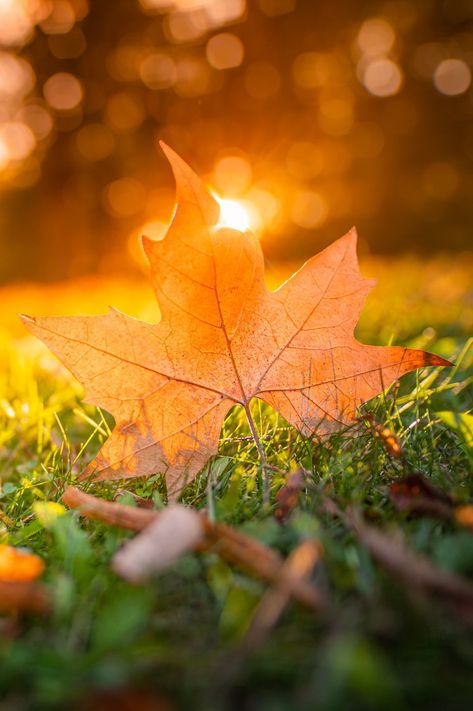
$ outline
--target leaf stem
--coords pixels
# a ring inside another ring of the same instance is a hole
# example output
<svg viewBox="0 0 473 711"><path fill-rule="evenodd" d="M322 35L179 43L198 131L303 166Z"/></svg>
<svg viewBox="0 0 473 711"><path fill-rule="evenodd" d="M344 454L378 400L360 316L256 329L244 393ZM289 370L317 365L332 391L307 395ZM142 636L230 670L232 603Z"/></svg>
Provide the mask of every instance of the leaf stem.
<svg viewBox="0 0 473 711"><path fill-rule="evenodd" d="M268 506L270 502L270 481L269 472L270 468L256 428L256 427L248 402L243 404L252 436L259 454L263 475L263 505Z"/></svg>

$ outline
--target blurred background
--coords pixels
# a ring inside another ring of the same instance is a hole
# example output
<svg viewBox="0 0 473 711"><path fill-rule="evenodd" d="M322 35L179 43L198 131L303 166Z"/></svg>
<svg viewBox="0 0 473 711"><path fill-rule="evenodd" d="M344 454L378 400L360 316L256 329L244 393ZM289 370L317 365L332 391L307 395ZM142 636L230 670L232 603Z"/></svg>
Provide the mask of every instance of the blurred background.
<svg viewBox="0 0 473 711"><path fill-rule="evenodd" d="M0 0L0 281L57 281L88 274L139 273L143 264L138 235L161 236L174 208L174 186L169 167L158 146L159 138L172 145L223 198L238 202L251 228L260 235L268 263L303 260L355 225L359 228L361 255L458 253L471 247L473 175L470 168L473 151L473 0L401 0L359 3L348 0L39 0Z"/></svg>

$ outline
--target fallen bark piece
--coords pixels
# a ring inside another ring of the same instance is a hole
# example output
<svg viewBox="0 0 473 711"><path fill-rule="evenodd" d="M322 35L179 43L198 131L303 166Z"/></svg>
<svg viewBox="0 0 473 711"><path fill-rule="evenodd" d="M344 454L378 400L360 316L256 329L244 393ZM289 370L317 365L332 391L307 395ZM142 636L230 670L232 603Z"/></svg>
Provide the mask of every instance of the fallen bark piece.
<svg viewBox="0 0 473 711"><path fill-rule="evenodd" d="M431 484L427 477L419 473L414 473L395 481L389 486L389 498L396 509L417 516L426 516L448 521L452 521L473 533L473 504L459 504L445 491Z"/></svg>
<svg viewBox="0 0 473 711"><path fill-rule="evenodd" d="M201 518L198 513L179 504L175 504L167 508L133 539L125 544L114 556L112 566L115 572L128 581L136 583L143 582L150 578L153 574L170 566L186 553L194 549L203 541L205 533Z"/></svg>

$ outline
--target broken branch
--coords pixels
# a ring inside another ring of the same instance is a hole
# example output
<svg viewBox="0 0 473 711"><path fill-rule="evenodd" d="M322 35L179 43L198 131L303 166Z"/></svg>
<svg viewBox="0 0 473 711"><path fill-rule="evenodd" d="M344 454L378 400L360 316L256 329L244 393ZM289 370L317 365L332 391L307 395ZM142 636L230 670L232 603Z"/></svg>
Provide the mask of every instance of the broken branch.
<svg viewBox="0 0 473 711"><path fill-rule="evenodd" d="M226 560L240 566L253 576L273 585L279 581L284 560L278 553L270 548L224 524L214 523L207 517L201 514L205 537L204 541L196 546L195 550L199 552L210 551L216 553ZM68 507L79 510L82 515L95 520L99 520L118 527L137 532L142 530L160 515L159 511L144 510L106 501L86 493L74 486L70 486L65 489L62 499ZM296 600L308 608L319 611L325 608L325 603L319 591L306 580L300 579L295 583L291 593Z"/></svg>

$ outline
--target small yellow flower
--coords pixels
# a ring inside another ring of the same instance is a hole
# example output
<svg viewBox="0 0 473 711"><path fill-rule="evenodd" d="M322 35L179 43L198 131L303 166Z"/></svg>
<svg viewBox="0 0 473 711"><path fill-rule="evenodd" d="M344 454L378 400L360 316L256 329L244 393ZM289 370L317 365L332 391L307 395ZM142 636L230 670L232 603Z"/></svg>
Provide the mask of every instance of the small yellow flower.
<svg viewBox="0 0 473 711"><path fill-rule="evenodd" d="M49 501L47 502L35 502L32 507L36 517L44 528L49 529L53 525L57 518L63 515L66 511L65 507L58 503Z"/></svg>

